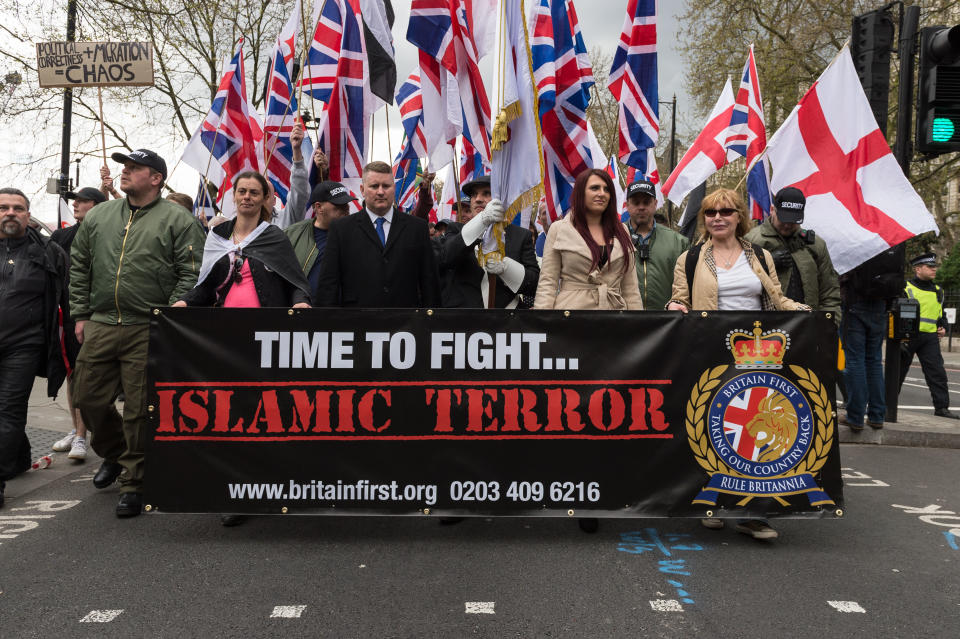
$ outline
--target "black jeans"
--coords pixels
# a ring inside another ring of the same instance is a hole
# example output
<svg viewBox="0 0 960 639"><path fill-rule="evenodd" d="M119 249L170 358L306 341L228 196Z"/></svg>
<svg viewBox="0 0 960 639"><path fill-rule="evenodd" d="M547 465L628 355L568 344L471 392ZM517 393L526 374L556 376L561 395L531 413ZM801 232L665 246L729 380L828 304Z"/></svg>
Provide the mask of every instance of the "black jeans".
<svg viewBox="0 0 960 639"><path fill-rule="evenodd" d="M28 402L38 365L44 354L43 345L22 347L0 348L0 481L5 481L30 468L31 457L30 444L25 432Z"/></svg>

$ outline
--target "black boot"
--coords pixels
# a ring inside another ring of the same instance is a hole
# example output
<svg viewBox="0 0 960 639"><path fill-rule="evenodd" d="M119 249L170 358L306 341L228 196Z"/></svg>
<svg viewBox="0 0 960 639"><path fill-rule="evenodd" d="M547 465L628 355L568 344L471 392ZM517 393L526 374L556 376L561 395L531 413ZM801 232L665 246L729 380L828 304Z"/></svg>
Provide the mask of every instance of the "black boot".
<svg viewBox="0 0 960 639"><path fill-rule="evenodd" d="M122 467L119 463L103 461L103 463L93 478L93 483L96 488L101 489L105 488L113 484L122 472Z"/></svg>

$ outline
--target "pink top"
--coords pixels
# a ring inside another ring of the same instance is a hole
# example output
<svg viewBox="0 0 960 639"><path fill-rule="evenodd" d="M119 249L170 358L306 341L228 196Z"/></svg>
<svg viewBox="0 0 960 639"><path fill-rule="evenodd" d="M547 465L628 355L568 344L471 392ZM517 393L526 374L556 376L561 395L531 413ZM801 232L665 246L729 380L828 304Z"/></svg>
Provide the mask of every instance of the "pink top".
<svg viewBox="0 0 960 639"><path fill-rule="evenodd" d="M257 308L261 307L260 301L256 291L251 272L249 259L244 260L240 273L242 281L233 283L228 292L222 307L243 308Z"/></svg>

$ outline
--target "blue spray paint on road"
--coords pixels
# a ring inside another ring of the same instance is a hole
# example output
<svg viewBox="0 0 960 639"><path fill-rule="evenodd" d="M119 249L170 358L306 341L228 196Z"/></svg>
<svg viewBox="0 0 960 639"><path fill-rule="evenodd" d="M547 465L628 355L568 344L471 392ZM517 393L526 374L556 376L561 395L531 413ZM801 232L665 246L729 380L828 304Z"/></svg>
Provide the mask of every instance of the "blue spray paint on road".
<svg viewBox="0 0 960 639"><path fill-rule="evenodd" d="M658 561L658 572L673 575L691 576L689 566L684 558L676 557L676 553L686 551L700 551L704 549L700 544L683 542L692 535L684 533L667 533L663 536L654 528L647 528L640 531L634 531L621 533L621 540L617 547L618 551L633 554L643 554L647 552L658 553L670 559L662 559ZM677 590L677 596L682 603L689 604L695 604L694 600L681 581L669 578L667 582Z"/></svg>

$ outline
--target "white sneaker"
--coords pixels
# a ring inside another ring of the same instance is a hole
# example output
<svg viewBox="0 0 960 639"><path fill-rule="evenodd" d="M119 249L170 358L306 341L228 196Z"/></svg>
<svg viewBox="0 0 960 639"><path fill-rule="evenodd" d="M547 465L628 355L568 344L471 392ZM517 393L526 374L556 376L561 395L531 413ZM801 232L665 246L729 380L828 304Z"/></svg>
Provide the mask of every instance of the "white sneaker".
<svg viewBox="0 0 960 639"><path fill-rule="evenodd" d="M55 452L66 452L71 450L71 447L76 437L76 430L72 430L70 434L67 435L53 444L51 449Z"/></svg>
<svg viewBox="0 0 960 639"><path fill-rule="evenodd" d="M68 455L69 459L81 461L85 460L87 449L86 443L84 438L76 437L73 442Z"/></svg>

